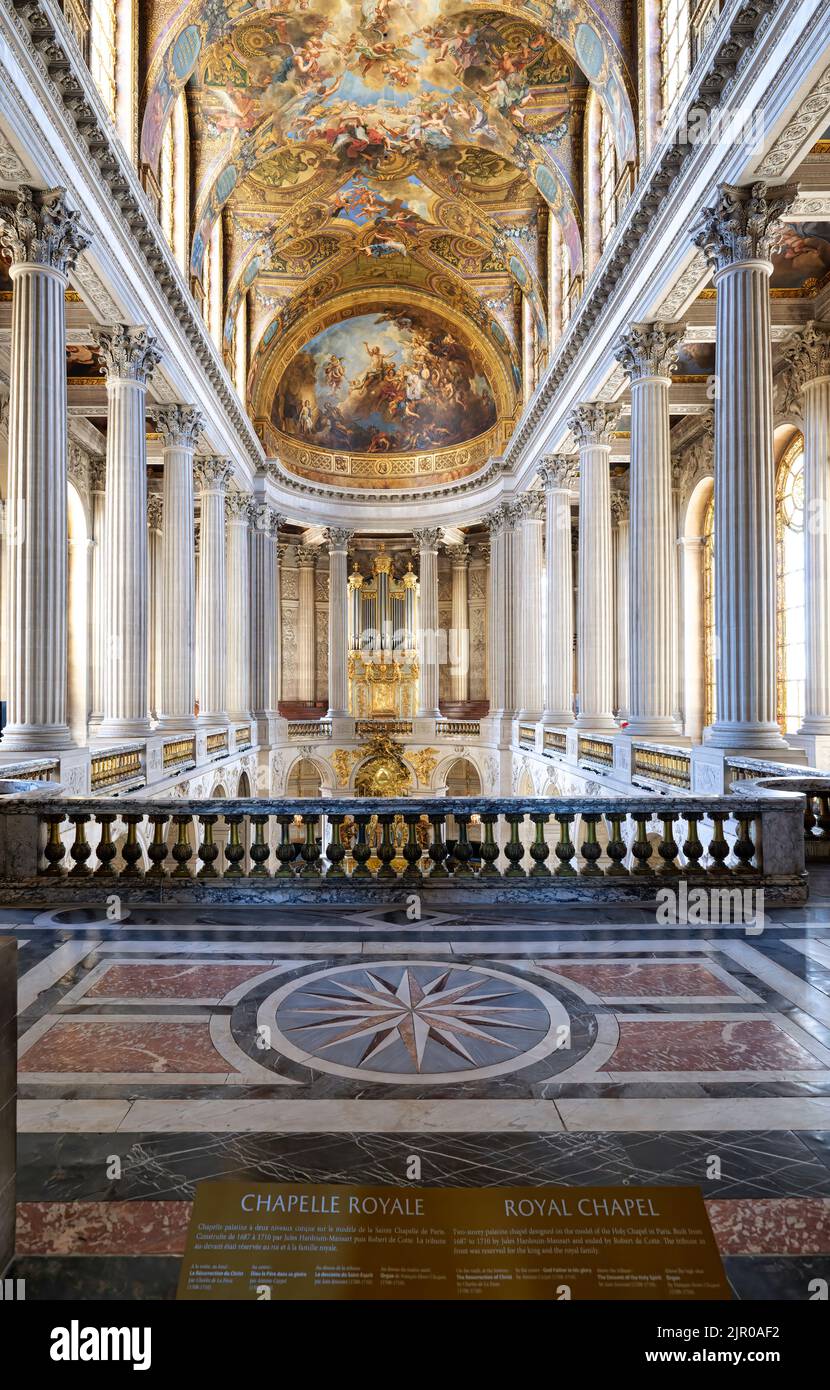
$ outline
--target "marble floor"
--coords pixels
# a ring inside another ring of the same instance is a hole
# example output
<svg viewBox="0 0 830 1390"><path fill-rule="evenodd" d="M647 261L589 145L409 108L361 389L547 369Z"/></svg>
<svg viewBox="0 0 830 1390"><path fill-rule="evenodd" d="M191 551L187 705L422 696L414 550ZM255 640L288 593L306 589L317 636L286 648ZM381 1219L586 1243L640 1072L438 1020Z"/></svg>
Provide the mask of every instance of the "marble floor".
<svg viewBox="0 0 830 1390"><path fill-rule="evenodd" d="M647 906L430 909L413 922L402 908L142 909L115 924L90 911L0 912L0 931L19 942L18 1275L26 1278L28 1298L172 1298L195 1187L204 1178L406 1184L409 1158L421 1156L421 1183L446 1186L512 1184L676 1184L701 1186L732 1288L741 1299L809 1299L815 1280L830 1280L830 877L814 876L810 907L771 909L761 932L736 926L665 927Z"/></svg>

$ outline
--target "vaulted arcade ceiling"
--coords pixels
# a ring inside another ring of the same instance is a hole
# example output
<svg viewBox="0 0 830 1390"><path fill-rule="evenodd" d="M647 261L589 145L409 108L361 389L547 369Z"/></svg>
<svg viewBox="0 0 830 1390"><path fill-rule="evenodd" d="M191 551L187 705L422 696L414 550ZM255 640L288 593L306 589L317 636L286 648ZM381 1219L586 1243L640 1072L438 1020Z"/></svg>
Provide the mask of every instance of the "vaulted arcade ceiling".
<svg viewBox="0 0 830 1390"><path fill-rule="evenodd" d="M165 126L183 89L188 103L194 197L190 269L199 282L217 219L223 225L224 344L230 355L241 303L246 302L250 341L249 406L267 444L289 467L325 480L431 482L470 473L500 450L521 404L521 304L529 304L540 353L547 337L546 252L548 218L558 218L572 276L582 272L581 122L589 82L594 85L612 119L620 161L632 158L635 140L629 82L616 33L582 0L499 4L438 0L194 0L171 11L157 5L142 130L142 160L158 170Z"/></svg>

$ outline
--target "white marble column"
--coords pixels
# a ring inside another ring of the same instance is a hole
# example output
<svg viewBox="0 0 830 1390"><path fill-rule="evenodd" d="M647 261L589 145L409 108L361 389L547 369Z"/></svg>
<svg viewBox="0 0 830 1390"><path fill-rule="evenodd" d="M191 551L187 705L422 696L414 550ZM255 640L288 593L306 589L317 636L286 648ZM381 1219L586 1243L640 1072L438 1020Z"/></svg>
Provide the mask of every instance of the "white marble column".
<svg viewBox="0 0 830 1390"><path fill-rule="evenodd" d="M543 541L546 517L545 494L534 490L520 498L517 504L518 522L516 535L517 549L517 601L514 613L514 627L517 639L515 655L516 675L516 702L518 718L534 722L541 719L544 704L543 683L543 632L542 615Z"/></svg>
<svg viewBox="0 0 830 1390"><path fill-rule="evenodd" d="M203 425L201 414L190 405L168 405L155 408L154 417L164 443L164 467L163 490L164 520L161 555L163 605L159 614L159 622L164 635L159 651L158 720L161 731L189 732L195 727L195 618L196 596L194 515L194 453Z"/></svg>
<svg viewBox="0 0 830 1390"><path fill-rule="evenodd" d="M102 458L93 460L90 469L90 496L93 546L90 615L91 689L90 731L96 733L103 715L105 656L104 623L104 610L106 602L104 563L104 526L106 491L106 463Z"/></svg>
<svg viewBox="0 0 830 1390"><path fill-rule="evenodd" d="M505 706L506 645L507 633L504 606L504 536L505 520L504 509L501 505L483 519L490 535L490 552L488 578L487 629L488 634L487 655L488 659L487 690L490 716L501 717Z"/></svg>
<svg viewBox="0 0 830 1390"><path fill-rule="evenodd" d="M145 328L117 324L97 329L97 337L107 374L108 414L104 543L105 631L104 716L98 732L99 738L108 740L146 737L150 730L148 704L149 623L146 443L146 392L151 375L161 358L154 336Z"/></svg>
<svg viewBox="0 0 830 1390"><path fill-rule="evenodd" d="M805 713L799 733L803 735L830 736L830 325L811 320L785 344L784 354L789 364L788 403L800 403L804 449L805 623L806 648Z"/></svg>
<svg viewBox="0 0 830 1390"><path fill-rule="evenodd" d="M298 576L297 652L297 699L308 706L315 703L316 682L316 569L318 550L316 546L298 545L297 550Z"/></svg>
<svg viewBox="0 0 830 1390"><path fill-rule="evenodd" d="M451 698L453 702L467 702L469 698L469 685L470 643L468 601L468 565L471 547L463 544L446 546L446 551L451 563L452 589L451 629L449 637L450 683Z"/></svg>
<svg viewBox="0 0 830 1390"><path fill-rule="evenodd" d="M169 632L165 625L166 596L163 581L163 497L157 493L148 494L147 515L148 545L148 708L151 719L158 720L161 707L161 681L164 657L165 637Z"/></svg>
<svg viewBox="0 0 830 1390"><path fill-rule="evenodd" d="M613 717L614 691L614 622L611 607L613 591L611 565L610 467L611 439L619 414L619 406L601 402L588 402L578 406L568 421L579 449L580 484L579 521L577 648L579 711L576 722L579 729L613 732L617 727Z"/></svg>
<svg viewBox="0 0 830 1390"><path fill-rule="evenodd" d="M330 527L326 532L326 539L329 555L329 590L328 675L329 707L326 718L348 718L349 587L348 580L348 548L353 536L352 531Z"/></svg>
<svg viewBox="0 0 830 1390"><path fill-rule="evenodd" d="M545 457L538 471L546 493L545 559L547 596L547 618L545 635L545 705L542 719L545 723L559 726L573 723L573 566L572 562L571 493L578 485L578 465L576 457L562 454Z"/></svg>
<svg viewBox="0 0 830 1390"><path fill-rule="evenodd" d="M704 210L692 237L715 271L716 301L717 391L715 402L715 593L717 648L716 672L717 714L704 739L716 747L780 751L786 746L776 720L776 572L773 413L769 279L772 269L770 249L778 218L788 210L797 191L795 185L768 189L762 182L748 187L720 185L715 203Z"/></svg>
<svg viewBox="0 0 830 1390"><path fill-rule="evenodd" d="M420 605L419 629L420 659L419 706L417 713L420 718L439 718L439 654L438 581L437 558L441 533L439 529L426 528L412 531L419 553Z"/></svg>
<svg viewBox="0 0 830 1390"><path fill-rule="evenodd" d="M626 733L636 737L671 738L680 735L680 726L674 714L677 689L676 587L673 573L676 566L669 419L670 374L684 335L684 324L655 321L631 324L614 353L628 376L631 390L629 593L629 691Z"/></svg>
<svg viewBox="0 0 830 1390"><path fill-rule="evenodd" d="M211 728L227 724L227 608L225 518L225 501L233 470L230 459L215 456L196 460L195 476L200 498L200 558L197 602L199 611L196 689L199 710L198 723Z"/></svg>
<svg viewBox="0 0 830 1390"><path fill-rule="evenodd" d="M11 258L12 312L6 525L7 575L9 591L8 699L7 722L2 741L3 752L57 749L71 745L67 718L67 429L65 295L69 272L90 239L67 205L62 188L43 192L22 186L14 193L0 193L0 245Z"/></svg>
<svg viewBox="0 0 830 1390"><path fill-rule="evenodd" d="M254 717L264 724L277 718L279 701L280 621L279 569L276 536L281 519L268 504L256 503L251 510L250 555L251 621L251 697ZM269 735L265 727L260 730L260 736L264 741Z"/></svg>
<svg viewBox="0 0 830 1390"><path fill-rule="evenodd" d="M504 651L504 714L509 719L514 719L518 711L518 675L520 642L519 629L519 617L522 583L520 540L518 533L520 517L520 506L515 498L503 504L504 522L502 537L502 570L503 608L505 630Z"/></svg>
<svg viewBox="0 0 830 1390"><path fill-rule="evenodd" d="M612 521L612 542L614 581L615 651L615 704L617 720L627 720L628 714L630 678L629 669L630 622L629 616L630 544L629 501L628 494L612 490L611 497Z"/></svg>
<svg viewBox="0 0 830 1390"><path fill-rule="evenodd" d="M248 721L251 716L251 630L250 540L249 535L252 495L245 492L231 492L226 499L227 620L227 703L229 718L235 721Z"/></svg>

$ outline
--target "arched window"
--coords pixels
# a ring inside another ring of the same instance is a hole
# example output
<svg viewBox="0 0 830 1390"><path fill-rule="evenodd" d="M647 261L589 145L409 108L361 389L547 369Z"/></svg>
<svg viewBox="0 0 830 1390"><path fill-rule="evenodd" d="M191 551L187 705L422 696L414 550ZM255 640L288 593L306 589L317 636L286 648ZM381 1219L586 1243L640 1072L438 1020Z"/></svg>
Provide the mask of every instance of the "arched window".
<svg viewBox="0 0 830 1390"><path fill-rule="evenodd" d="M702 534L703 604L704 728L714 723L716 716L716 684L715 661L716 650L714 540L714 491L704 511Z"/></svg>
<svg viewBox="0 0 830 1390"><path fill-rule="evenodd" d="M571 301L570 296L571 290L570 259L568 249L563 239L561 243L559 272L560 276L561 312L561 322L563 331L569 322L571 315Z"/></svg>
<svg viewBox="0 0 830 1390"><path fill-rule="evenodd" d="M796 733L802 722L804 713L806 662L804 515L804 458L802 437L798 434L782 457L777 470L776 493L777 583L777 717L782 733Z"/></svg>
<svg viewBox="0 0 830 1390"><path fill-rule="evenodd" d="M599 211L601 248L604 248L616 223L616 189L618 178L617 159L614 135L608 115L604 107L600 101L599 106Z"/></svg>
<svg viewBox="0 0 830 1390"><path fill-rule="evenodd" d="M662 0L661 29L661 92L664 113L670 108L685 84L690 70L691 44L689 0Z"/></svg>
<svg viewBox="0 0 830 1390"><path fill-rule="evenodd" d="M165 128L160 159L160 225L183 273L187 274L189 241L189 143L186 98L182 90L174 106L172 115Z"/></svg>
<svg viewBox="0 0 830 1390"><path fill-rule="evenodd" d="M111 118L115 121L116 115L117 14L116 0L91 0L89 13L90 25L90 70Z"/></svg>

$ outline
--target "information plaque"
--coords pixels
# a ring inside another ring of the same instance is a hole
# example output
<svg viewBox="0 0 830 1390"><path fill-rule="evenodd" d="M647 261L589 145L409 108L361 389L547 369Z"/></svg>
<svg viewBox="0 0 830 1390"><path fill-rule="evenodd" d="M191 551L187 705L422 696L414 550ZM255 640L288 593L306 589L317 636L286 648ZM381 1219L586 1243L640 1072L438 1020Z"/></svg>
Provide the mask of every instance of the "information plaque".
<svg viewBox="0 0 830 1390"><path fill-rule="evenodd" d="M206 1182L198 1186L178 1288L180 1300L310 1300L631 1299L722 1300L731 1296L699 1188L688 1187L412 1188Z"/></svg>

